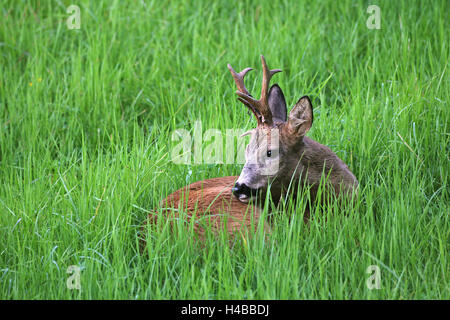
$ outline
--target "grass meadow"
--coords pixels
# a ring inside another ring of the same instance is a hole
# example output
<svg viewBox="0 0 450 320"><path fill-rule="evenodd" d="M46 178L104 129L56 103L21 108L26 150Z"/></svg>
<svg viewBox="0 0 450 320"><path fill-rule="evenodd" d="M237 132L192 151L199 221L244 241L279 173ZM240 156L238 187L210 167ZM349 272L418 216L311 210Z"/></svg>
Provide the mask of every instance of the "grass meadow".
<svg viewBox="0 0 450 320"><path fill-rule="evenodd" d="M219 1L10 1L0 3L0 299L449 299L449 101L449 1ZM314 123L308 136L332 148L358 178L361 190L355 206L347 208L345 214L331 215L326 207L307 225L303 224L300 210L289 204L273 213L272 235L264 237L261 227L255 236L228 246L224 237L209 237L204 249L193 246L191 229L180 227L171 232L166 224L150 234L147 254L139 254L140 225L161 199L182 186L202 179L240 174L242 163L204 163L176 164L171 160L172 133L181 128L192 133L195 121L201 121L203 131L214 128L225 134L227 129L252 129L256 123L234 94L236 88L227 68L228 62L237 70L249 66L256 69L245 78L250 92L259 92L261 84L260 53L266 57L269 67L284 69L272 80L283 88L289 108L303 95L310 95L314 108ZM369 29L366 23L371 15L366 10L371 3L380 7L381 29ZM72 4L80 7L80 29L69 29L67 8ZM380 269L380 289L369 289L367 267L375 265ZM80 290L67 288L69 266L79 267Z"/></svg>

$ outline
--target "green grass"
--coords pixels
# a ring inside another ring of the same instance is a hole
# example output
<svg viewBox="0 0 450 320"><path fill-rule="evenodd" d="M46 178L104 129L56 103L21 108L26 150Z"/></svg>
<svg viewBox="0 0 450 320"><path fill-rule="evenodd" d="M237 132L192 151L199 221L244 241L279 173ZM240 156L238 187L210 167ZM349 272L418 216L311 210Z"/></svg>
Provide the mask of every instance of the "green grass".
<svg viewBox="0 0 450 320"><path fill-rule="evenodd" d="M449 299L449 126L449 36L448 1L417 2L405 1L294 1L222 2L201 1L87 1L1 1L0 12L0 298L7 299L357 299ZM138 254L138 231L147 214L165 196L188 183L207 178L239 174L242 164L178 165L170 161L171 135L177 128L192 131L194 120L201 120L203 129L249 129L256 124L234 95L234 84L226 66L230 62L238 70L251 65L257 70L248 76L247 86L252 93L260 89L261 74L259 54L264 54L270 67L284 70L273 78L282 87L290 107L303 95L311 96L314 107L314 124L308 136L330 146L355 174L362 186L358 203L344 214L331 216L325 208L326 219L314 219L308 227L302 223L298 208L275 216L272 235L266 241L261 232L246 244L239 243L230 249L223 240L209 238L206 251L191 245L192 234L181 227L171 234L166 227L152 234L147 256ZM73 3L81 7L81 30L68 30L66 8ZM367 6L374 3L381 7L381 30L367 29ZM368 290L366 268L377 264L381 271L381 290ZM81 290L69 290L66 286L69 265L81 266Z"/></svg>

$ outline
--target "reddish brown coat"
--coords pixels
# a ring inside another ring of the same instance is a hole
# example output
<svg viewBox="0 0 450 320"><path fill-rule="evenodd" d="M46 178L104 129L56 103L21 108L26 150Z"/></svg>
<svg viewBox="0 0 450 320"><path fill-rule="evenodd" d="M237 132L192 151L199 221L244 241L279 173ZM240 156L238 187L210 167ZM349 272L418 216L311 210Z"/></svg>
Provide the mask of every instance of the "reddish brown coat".
<svg viewBox="0 0 450 320"><path fill-rule="evenodd" d="M261 209L251 203L245 203L241 202L232 194L231 190L238 176L228 176L199 181L184 187L174 192L160 202L160 212L156 209L154 214L150 214L147 223L156 224L158 217L169 219L182 217L187 224L193 222L193 226L194 232L198 235L200 240L204 239L207 228L217 235L223 229L231 235L237 235L241 236L245 235L249 232L254 233L259 222Z"/></svg>

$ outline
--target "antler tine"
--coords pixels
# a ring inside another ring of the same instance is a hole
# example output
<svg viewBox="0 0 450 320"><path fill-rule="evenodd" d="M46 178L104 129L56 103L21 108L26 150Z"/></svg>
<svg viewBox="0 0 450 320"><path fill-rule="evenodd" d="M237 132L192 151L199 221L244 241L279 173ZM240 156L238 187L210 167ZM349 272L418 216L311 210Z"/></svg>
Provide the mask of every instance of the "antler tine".
<svg viewBox="0 0 450 320"><path fill-rule="evenodd" d="M269 107L268 100L268 94L270 81L273 75L283 70L277 69L269 70L266 63L265 59L263 55L261 55L261 59L263 70L263 76L261 94L261 98L258 100L255 99L248 94L241 91L236 91L237 95L241 98L240 100L248 103L252 107L258 111L262 116L258 121L262 123L272 124L272 115Z"/></svg>
<svg viewBox="0 0 450 320"><path fill-rule="evenodd" d="M261 94L261 99L260 97L261 104L265 107L263 108L267 107L268 112L270 113L270 111L268 103L268 94L270 81L273 75L283 70L277 69L269 70L264 57L263 55L260 55L263 69L263 76Z"/></svg>
<svg viewBox="0 0 450 320"><path fill-rule="evenodd" d="M248 91L245 87L244 82L244 78L247 73L252 70L254 69L250 68L246 68L240 72L238 73L236 73L229 63L228 66L227 64L229 70L232 75L237 87L240 92L245 93L245 94L250 96L249 92Z"/></svg>

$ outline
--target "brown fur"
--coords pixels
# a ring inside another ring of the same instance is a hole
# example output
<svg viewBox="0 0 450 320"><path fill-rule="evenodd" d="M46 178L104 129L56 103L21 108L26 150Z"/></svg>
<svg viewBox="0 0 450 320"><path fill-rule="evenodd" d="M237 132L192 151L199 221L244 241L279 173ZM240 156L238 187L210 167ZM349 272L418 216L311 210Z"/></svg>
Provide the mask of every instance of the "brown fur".
<svg viewBox="0 0 450 320"><path fill-rule="evenodd" d="M213 233L218 234L221 230L225 230L229 235L233 237L237 235L241 237L245 235L254 233L258 224L260 217L260 208L250 203L242 203L230 192L238 176L228 176L199 181L184 187L174 192L160 202L161 213L156 212L148 217L147 223L156 224L158 217L166 219L171 217L176 218L180 218L180 210L186 213L185 218L186 225L193 222L193 228L200 240L204 240L206 231L205 228L210 229Z"/></svg>

